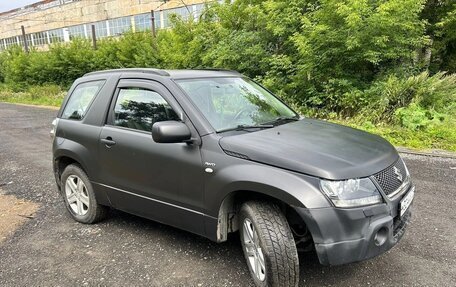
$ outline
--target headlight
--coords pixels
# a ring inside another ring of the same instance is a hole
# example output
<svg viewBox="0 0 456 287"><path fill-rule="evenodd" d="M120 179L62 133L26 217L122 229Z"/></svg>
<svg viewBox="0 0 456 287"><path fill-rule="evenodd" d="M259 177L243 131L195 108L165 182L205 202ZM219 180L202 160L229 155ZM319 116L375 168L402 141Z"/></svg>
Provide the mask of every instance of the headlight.
<svg viewBox="0 0 456 287"><path fill-rule="evenodd" d="M355 207L382 203L382 198L378 190L369 178L364 178L362 179L353 179L338 181L320 180L321 188L325 193L333 202L336 207Z"/></svg>

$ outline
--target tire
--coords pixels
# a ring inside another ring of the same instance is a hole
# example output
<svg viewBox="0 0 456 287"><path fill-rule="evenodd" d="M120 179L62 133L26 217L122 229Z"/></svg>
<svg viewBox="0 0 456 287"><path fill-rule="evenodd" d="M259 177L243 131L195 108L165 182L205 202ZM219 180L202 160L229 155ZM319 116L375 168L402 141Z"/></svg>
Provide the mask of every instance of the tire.
<svg viewBox="0 0 456 287"><path fill-rule="evenodd" d="M62 174L61 179L62 196L63 196L65 206L73 219L79 222L87 224L92 224L98 222L106 217L109 210L108 207L98 204L90 180L84 171L77 165L71 164L66 167Z"/></svg>
<svg viewBox="0 0 456 287"><path fill-rule="evenodd" d="M243 204L240 210L240 216L239 227L241 242L249 270L256 286L298 286L299 280L299 262L297 250L293 236L287 221L285 217L278 206L271 203L259 201L250 201ZM254 268L255 264L255 257L259 258L263 257L263 264L257 264L259 272L255 272ZM258 243L252 245L252 239Z"/></svg>

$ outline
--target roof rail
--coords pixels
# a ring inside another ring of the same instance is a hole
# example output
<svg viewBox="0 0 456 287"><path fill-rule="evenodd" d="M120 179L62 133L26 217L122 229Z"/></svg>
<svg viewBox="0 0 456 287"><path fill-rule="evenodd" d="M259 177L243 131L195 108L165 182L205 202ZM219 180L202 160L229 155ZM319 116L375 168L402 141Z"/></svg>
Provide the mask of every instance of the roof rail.
<svg viewBox="0 0 456 287"><path fill-rule="evenodd" d="M121 69L114 69L98 71L90 72L85 74L84 76L88 76L101 74L112 73L132 72L145 73L154 74L162 76L170 76L169 73L163 70L150 68L123 68Z"/></svg>
<svg viewBox="0 0 456 287"><path fill-rule="evenodd" d="M219 71L230 72L238 74L241 74L238 71L234 70L219 68L197 68L197 70L214 71Z"/></svg>

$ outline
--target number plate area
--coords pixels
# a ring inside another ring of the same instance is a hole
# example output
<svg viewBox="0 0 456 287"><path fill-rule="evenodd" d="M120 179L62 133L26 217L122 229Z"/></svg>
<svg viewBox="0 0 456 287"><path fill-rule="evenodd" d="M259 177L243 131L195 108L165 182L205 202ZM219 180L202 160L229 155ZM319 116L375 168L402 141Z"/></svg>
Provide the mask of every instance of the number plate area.
<svg viewBox="0 0 456 287"><path fill-rule="evenodd" d="M414 198L415 190L415 188L412 188L405 197L401 200L399 206L400 212L400 216L401 218L408 209L412 202Z"/></svg>

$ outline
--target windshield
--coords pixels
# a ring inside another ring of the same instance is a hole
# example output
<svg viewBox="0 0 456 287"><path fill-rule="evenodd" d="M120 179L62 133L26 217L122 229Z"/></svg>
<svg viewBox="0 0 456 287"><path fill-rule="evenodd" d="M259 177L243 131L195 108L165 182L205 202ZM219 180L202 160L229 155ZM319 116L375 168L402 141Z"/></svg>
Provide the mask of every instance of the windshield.
<svg viewBox="0 0 456 287"><path fill-rule="evenodd" d="M189 96L217 132L233 129L240 127L252 127L270 124L276 121L291 118L296 118L299 116L269 92L248 78L204 78L202 79L194 79L178 80L177 82L180 86Z"/></svg>

